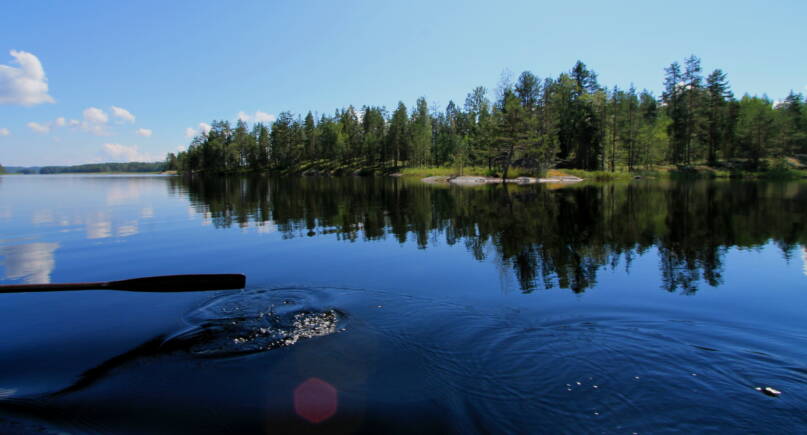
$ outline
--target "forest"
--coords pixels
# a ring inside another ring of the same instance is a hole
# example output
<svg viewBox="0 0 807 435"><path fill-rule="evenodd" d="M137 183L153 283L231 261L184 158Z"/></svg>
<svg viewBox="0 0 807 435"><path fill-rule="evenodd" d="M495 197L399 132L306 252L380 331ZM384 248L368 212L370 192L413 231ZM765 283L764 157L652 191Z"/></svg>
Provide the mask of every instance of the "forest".
<svg viewBox="0 0 807 435"><path fill-rule="evenodd" d="M184 172L228 173L254 171L303 172L325 166L329 168L361 168L359 173L387 173L404 167L449 166L461 175L466 167L484 168L489 173L507 177L513 167L541 176L549 168L570 168L591 171L637 171L665 165L685 169L700 165L757 172L807 155L807 113L803 94L792 92L780 102L764 96L734 96L726 73L719 68L704 76L699 58L693 55L664 69L664 91L659 98L649 91L600 85L596 73L579 60L570 71L542 79L527 70L514 79L505 74L493 94L480 85L468 93L462 106L451 100L444 110L429 106L425 97L419 98L411 110L401 101L392 112L383 107L371 106L341 108L331 115L315 116L310 110L304 117L283 111L272 124L213 121L209 131L194 137L186 151L167 155L166 167Z"/></svg>

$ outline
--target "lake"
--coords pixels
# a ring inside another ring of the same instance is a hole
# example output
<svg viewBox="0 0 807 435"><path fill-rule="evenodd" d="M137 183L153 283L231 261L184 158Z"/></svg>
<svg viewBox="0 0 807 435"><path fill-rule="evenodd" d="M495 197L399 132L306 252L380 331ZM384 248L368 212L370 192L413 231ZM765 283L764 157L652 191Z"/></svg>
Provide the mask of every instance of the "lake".
<svg viewBox="0 0 807 435"><path fill-rule="evenodd" d="M101 281L165 274L244 273L248 277L246 290L156 294L108 291L2 294L0 325L0 432L109 433L419 432L618 433L708 432L805 433L807 421L807 182L783 182L638 180L611 184L451 187L393 178L192 178L152 176L53 176L0 176L0 284ZM755 389L767 386L782 392L775 398Z"/></svg>

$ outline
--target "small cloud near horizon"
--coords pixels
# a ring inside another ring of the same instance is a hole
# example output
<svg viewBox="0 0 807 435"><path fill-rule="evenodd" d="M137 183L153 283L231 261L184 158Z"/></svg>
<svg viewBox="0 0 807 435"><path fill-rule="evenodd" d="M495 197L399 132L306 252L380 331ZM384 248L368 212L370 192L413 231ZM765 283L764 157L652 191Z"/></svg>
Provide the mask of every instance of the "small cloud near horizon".
<svg viewBox="0 0 807 435"><path fill-rule="evenodd" d="M200 122L198 126L198 130L188 126L185 130L185 136L188 138L192 138L201 132L201 133L205 135L209 133L212 128L211 125L204 122Z"/></svg>
<svg viewBox="0 0 807 435"><path fill-rule="evenodd" d="M119 144L107 143L102 145L101 154L105 157L114 162L149 162L162 160L160 158L148 153L143 153L139 151L137 145L127 146Z"/></svg>
<svg viewBox="0 0 807 435"><path fill-rule="evenodd" d="M0 65L0 104L8 104L30 106L46 103L55 103L54 99L48 94L48 85L46 76L41 63L35 55L24 51L10 50L10 55L15 59L11 62L20 66Z"/></svg>
<svg viewBox="0 0 807 435"><path fill-rule="evenodd" d="M144 137L149 137L152 135L153 131L150 129L142 128L138 128L140 129L136 130L136 134L137 134Z"/></svg>
<svg viewBox="0 0 807 435"><path fill-rule="evenodd" d="M276 119L275 115L260 111L256 111L253 116L243 111L239 111L237 115L237 119L246 122L253 122L251 121L260 122L274 122Z"/></svg>
<svg viewBox="0 0 807 435"><path fill-rule="evenodd" d="M35 122L28 122L26 125L33 131L37 133L45 134L49 132L50 131L50 127L49 123L47 124L43 124Z"/></svg>
<svg viewBox="0 0 807 435"><path fill-rule="evenodd" d="M11 134L9 129L7 128L0 128L0 136L8 136Z"/></svg>

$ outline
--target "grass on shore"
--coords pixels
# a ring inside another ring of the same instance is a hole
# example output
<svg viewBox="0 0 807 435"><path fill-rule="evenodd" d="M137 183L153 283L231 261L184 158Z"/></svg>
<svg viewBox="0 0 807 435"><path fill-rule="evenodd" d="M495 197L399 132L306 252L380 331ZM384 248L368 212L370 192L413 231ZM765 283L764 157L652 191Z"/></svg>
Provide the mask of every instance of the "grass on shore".
<svg viewBox="0 0 807 435"><path fill-rule="evenodd" d="M637 169L629 172L626 168L619 168L615 171L593 171L578 169L549 169L543 177L554 178L566 176L575 176L592 181L628 181L635 178L674 178L678 179L695 178L718 179L751 179L788 180L803 179L807 178L807 170L781 165L772 165L769 169L757 171L741 170L733 170L700 165L687 168L680 168L673 166L658 166L651 169ZM458 175L459 171L452 167L416 167L412 168L404 168L399 171L402 175L423 178L431 176L449 176ZM499 176L484 167L465 167L462 175L485 176ZM513 168L508 175L509 179L521 176L536 176L534 172L519 168Z"/></svg>

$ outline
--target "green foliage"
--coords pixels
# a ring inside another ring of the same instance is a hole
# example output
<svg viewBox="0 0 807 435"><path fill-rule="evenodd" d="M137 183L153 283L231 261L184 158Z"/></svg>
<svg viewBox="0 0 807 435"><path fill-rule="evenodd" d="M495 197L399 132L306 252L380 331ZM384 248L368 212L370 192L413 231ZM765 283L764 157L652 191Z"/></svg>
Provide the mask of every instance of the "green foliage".
<svg viewBox="0 0 807 435"><path fill-rule="evenodd" d="M511 171L539 176L553 168L636 173L667 165L676 166L683 175L696 165L708 164L713 169L696 172L722 176L766 169L765 160L807 154L807 112L803 95L793 92L775 106L767 97L745 96L738 101L731 91L726 73L717 69L704 78L699 58L692 56L665 68L664 91L660 100L647 90L600 86L595 72L579 60L569 71L542 80L527 70L514 81L505 80L491 103L484 87L476 87L466 96L463 108L450 101L443 112L429 108L425 96L418 99L410 113L403 101L390 113L384 107L364 106L358 110L352 105L316 119L310 111L304 117L283 111L271 125L255 124L251 128L244 122L213 121L210 131L193 138L186 152L167 156L165 166L183 172L198 171L224 173L248 171L303 172L308 169L328 172L353 170L363 173L386 173L400 167L452 167L455 173L464 174L469 167L486 168L485 172L510 176ZM323 160L334 163L326 165L310 163Z"/></svg>

